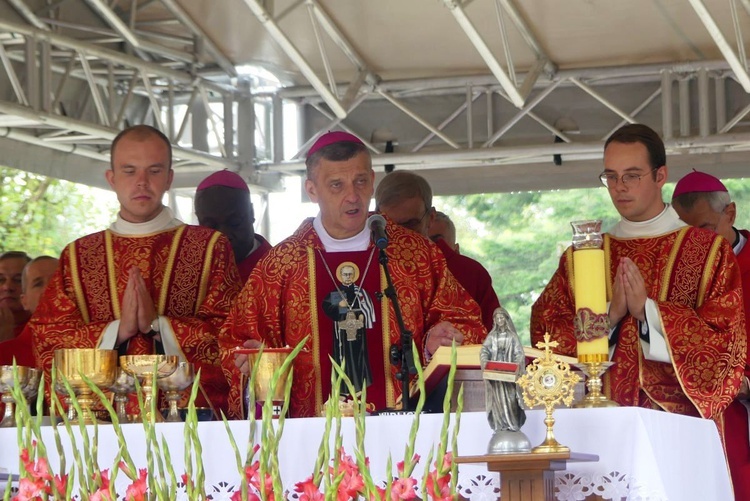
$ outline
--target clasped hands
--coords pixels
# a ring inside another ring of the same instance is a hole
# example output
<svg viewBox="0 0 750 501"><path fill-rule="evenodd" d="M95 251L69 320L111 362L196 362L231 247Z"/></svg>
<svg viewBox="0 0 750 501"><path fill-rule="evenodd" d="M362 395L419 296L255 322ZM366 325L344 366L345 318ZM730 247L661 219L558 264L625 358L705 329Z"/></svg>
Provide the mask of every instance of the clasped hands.
<svg viewBox="0 0 750 501"><path fill-rule="evenodd" d="M118 346L139 333L150 333L153 320L157 318L157 315L153 300L138 267L134 265L129 272L128 281L122 298L120 323L118 333L117 342ZM160 341L158 333L155 338Z"/></svg>
<svg viewBox="0 0 750 501"><path fill-rule="evenodd" d="M619 261L613 286L612 298L610 303L609 314L610 328L614 328L628 313L635 318L642 322L646 320L645 309L647 294L644 280L636 264L630 258L624 257Z"/></svg>

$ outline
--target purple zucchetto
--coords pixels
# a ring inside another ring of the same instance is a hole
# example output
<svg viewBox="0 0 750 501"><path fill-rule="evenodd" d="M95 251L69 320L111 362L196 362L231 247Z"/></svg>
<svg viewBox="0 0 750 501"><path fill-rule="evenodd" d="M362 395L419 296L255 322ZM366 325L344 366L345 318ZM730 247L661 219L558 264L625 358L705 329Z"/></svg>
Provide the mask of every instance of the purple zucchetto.
<svg viewBox="0 0 750 501"><path fill-rule="evenodd" d="M218 171L213 173L200 182L196 190L197 191L201 191L214 186L221 186L238 189L242 190L249 193L249 189L247 183L243 180L241 176L234 172L225 169L225 170Z"/></svg>
<svg viewBox="0 0 750 501"><path fill-rule="evenodd" d="M724 184L717 178L709 174L693 169L693 171L680 179L676 185L672 198L688 193L705 192L729 192Z"/></svg>
<svg viewBox="0 0 750 501"><path fill-rule="evenodd" d="M308 158L320 149L329 145L341 142L350 142L360 144L364 144L361 139L354 135L347 132L339 131L329 131L318 138L308 151L306 158Z"/></svg>

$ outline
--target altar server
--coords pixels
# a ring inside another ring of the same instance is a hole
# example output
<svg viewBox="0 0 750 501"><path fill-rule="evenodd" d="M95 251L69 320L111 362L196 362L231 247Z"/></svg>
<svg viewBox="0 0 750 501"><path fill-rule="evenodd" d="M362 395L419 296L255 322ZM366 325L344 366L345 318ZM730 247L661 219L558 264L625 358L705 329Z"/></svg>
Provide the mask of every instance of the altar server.
<svg viewBox="0 0 750 501"><path fill-rule="evenodd" d="M662 201L662 188L668 179L664 143L653 130L642 124L629 124L615 131L604 144L604 170L600 177L622 219L604 236L609 326L610 359L615 363L607 372L604 381L606 395L622 405L638 406L713 419L722 428L724 412L736 396L743 377L746 358L746 336L740 270L729 243L720 235L685 225L671 206ZM560 344L556 350L567 355L576 355L573 317L575 313L573 284L572 251L570 247L562 256L559 267L532 309L531 334L533 343L540 341L546 331Z"/></svg>
<svg viewBox="0 0 750 501"><path fill-rule="evenodd" d="M111 168L106 171L106 179L119 198L120 208L116 221L106 230L83 237L69 244L62 253L60 266L29 325L38 364L49 373L55 350L61 348L88 348L117 349L124 354L148 354L162 352L193 363L201 372L201 384L211 403L219 409L226 409L227 384L220 367L218 331L241 287L230 244L222 234L211 229L183 224L161 202L173 179L171 144L159 130L145 125L138 125L122 131L114 140L111 147ZM199 404L207 403L201 394Z"/></svg>

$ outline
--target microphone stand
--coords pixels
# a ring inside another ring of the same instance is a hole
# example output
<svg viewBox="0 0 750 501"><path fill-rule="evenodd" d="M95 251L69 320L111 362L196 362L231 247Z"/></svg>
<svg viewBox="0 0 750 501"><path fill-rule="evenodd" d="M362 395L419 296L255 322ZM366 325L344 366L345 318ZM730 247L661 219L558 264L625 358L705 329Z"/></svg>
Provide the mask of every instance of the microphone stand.
<svg viewBox="0 0 750 501"><path fill-rule="evenodd" d="M384 248L380 248L379 253L379 260L385 275L387 287L383 292L392 302L401 335L401 347L395 344L390 347L390 354L391 362L395 365L400 363L400 369L396 376L402 382L402 412L406 412L413 411L410 401L409 388L409 375L418 373L414 364L412 345L413 333L406 328L394 285L391 277L388 265L388 257Z"/></svg>

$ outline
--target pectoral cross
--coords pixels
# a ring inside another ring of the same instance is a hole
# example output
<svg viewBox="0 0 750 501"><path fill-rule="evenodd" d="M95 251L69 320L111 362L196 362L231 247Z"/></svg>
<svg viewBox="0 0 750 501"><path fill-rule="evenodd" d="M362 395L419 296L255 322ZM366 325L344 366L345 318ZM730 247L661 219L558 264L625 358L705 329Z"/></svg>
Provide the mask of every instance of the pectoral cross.
<svg viewBox="0 0 750 501"><path fill-rule="evenodd" d="M346 337L347 341L355 341L358 330L364 327L364 322L361 315L358 319L354 312L350 310L346 313L346 317L344 321L339 322L340 327L346 332Z"/></svg>

